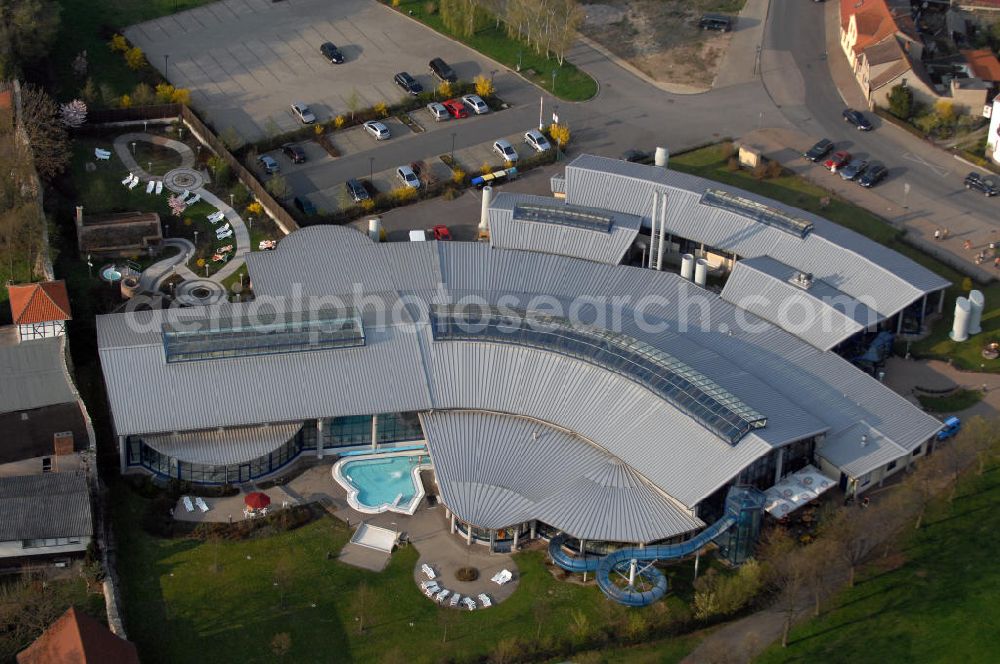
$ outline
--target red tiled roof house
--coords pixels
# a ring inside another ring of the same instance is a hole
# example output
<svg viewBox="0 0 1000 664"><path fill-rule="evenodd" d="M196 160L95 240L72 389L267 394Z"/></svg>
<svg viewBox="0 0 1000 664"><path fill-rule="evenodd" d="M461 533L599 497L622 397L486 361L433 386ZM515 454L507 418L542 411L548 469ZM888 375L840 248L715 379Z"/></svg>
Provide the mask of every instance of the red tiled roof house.
<svg viewBox="0 0 1000 664"><path fill-rule="evenodd" d="M65 335L65 322L72 318L67 290L63 280L8 286L13 323L17 326L19 341L61 336Z"/></svg>
<svg viewBox="0 0 1000 664"><path fill-rule="evenodd" d="M96 619L72 607L58 619L29 647L17 655L17 664L139 664L137 650L134 644L115 635Z"/></svg>

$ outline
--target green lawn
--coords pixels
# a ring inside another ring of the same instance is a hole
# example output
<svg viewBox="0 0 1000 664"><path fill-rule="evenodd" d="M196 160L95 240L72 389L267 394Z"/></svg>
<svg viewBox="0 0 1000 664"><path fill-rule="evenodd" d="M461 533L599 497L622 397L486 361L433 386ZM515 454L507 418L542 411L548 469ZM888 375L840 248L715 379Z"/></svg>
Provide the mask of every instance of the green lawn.
<svg viewBox="0 0 1000 664"><path fill-rule="evenodd" d="M930 508L925 526L906 540L898 565L876 563L861 576L858 585L839 594L831 611L793 630L787 650L775 645L758 660L762 664L786 662L840 662L886 664L900 662L995 662L999 659L995 635L1000 633L1000 613L997 609L997 599L1000 595L1000 567L996 563L998 548L996 533L1000 527L1000 467L993 466L983 475L964 480L952 505L942 500Z"/></svg>
<svg viewBox="0 0 1000 664"><path fill-rule="evenodd" d="M427 13L428 5L438 5L424 0L402 0L398 8L403 14L408 14L438 32L453 38L512 69L516 69L520 62L520 73L540 87L567 101L582 101L594 97L598 90L596 80L566 60L561 67L557 61L538 54L526 45L509 38L502 28L497 28L494 21L487 21L470 38L459 37L444 26L439 12ZM556 71L554 90L552 72Z"/></svg>
<svg viewBox="0 0 1000 664"><path fill-rule="evenodd" d="M171 148L144 141L135 141L134 157L139 165L151 174L161 176L169 171L180 167L182 163L181 155Z"/></svg>
<svg viewBox="0 0 1000 664"><path fill-rule="evenodd" d="M107 45L112 35L133 24L206 4L213 0L58 0L61 10L61 28L53 46L50 59L56 79L54 92L60 100L77 96L86 81L78 76L72 70L72 62L81 51L87 50L89 69L87 76L94 80L96 85L105 84L117 95L129 92L140 82L153 83L159 76L149 68L135 72L127 67L121 54L112 52Z"/></svg>
<svg viewBox="0 0 1000 664"><path fill-rule="evenodd" d="M147 502L122 485L115 488L115 523L119 538L119 569L123 583L124 606L130 638L138 644L143 662L223 661L274 662L269 644L276 634L289 633L292 645L287 661L387 662L436 662L448 657L464 661L488 655L500 641L516 637L532 641L540 627L542 641L569 637L581 620L593 628L636 614L644 620L683 611L683 601L676 596L644 610L628 610L608 601L592 584L586 587L556 580L546 568L544 552L536 551L518 553L519 587L510 599L486 611L466 612L440 608L422 595L411 577L419 554L414 547L398 549L383 573L366 572L327 558L329 552L337 553L351 535L342 522L326 517L293 531L240 542L202 543L195 540L154 538L140 528ZM359 633L354 600L362 583L373 593L365 633ZM696 644L692 638L681 638L660 646L676 662ZM281 587L274 586L278 564L290 570L284 608L281 604ZM687 565L672 568L674 578L691 574Z"/></svg>
<svg viewBox="0 0 1000 664"><path fill-rule="evenodd" d="M946 292L944 316L933 328L928 338L913 344L911 350L915 356L951 359L959 368L1000 373L1000 359L986 360L980 356L984 342L1000 339L1000 308L990 305L1000 301L1000 284L995 282L989 286L973 285L983 291L988 305L982 319L983 333L964 343L955 343L948 338L950 314L957 296L963 295L962 284L966 278L955 270L903 241L903 233L879 217L795 175L785 175L774 179L758 180L745 170L729 171L720 144L670 157L671 168L739 187L803 209L834 221L892 249L951 281L952 285ZM824 207L822 199L829 199Z"/></svg>

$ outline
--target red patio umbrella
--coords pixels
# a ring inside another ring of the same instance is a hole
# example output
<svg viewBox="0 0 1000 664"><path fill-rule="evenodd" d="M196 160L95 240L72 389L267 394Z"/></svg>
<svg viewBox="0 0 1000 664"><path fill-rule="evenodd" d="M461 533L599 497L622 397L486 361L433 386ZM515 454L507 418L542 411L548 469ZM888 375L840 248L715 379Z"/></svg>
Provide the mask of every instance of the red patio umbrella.
<svg viewBox="0 0 1000 664"><path fill-rule="evenodd" d="M253 492L245 495L245 504L252 509L261 509L268 506L271 501L270 497L264 493L260 492Z"/></svg>

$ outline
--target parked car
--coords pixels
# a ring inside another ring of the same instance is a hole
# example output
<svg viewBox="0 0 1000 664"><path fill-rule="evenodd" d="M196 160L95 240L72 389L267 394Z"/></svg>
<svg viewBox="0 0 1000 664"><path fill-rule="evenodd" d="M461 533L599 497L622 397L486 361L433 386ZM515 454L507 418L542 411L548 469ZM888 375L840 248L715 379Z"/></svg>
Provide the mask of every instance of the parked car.
<svg viewBox="0 0 1000 664"><path fill-rule="evenodd" d="M961 421L959 417L951 416L944 421L944 426L935 436L936 440L943 441L956 435L961 430Z"/></svg>
<svg viewBox="0 0 1000 664"><path fill-rule="evenodd" d="M834 146L833 142L825 138L819 141L815 144L806 152L802 155L808 160L814 162L818 162L832 150Z"/></svg>
<svg viewBox="0 0 1000 664"><path fill-rule="evenodd" d="M315 122L316 118L307 105L301 102L297 102L290 104L291 111L303 124L311 124Z"/></svg>
<svg viewBox="0 0 1000 664"><path fill-rule="evenodd" d="M258 162L261 166L266 174L270 175L275 173L280 172L280 167L277 161L269 155L265 154L258 157Z"/></svg>
<svg viewBox="0 0 1000 664"><path fill-rule="evenodd" d="M539 152L543 152L549 150L551 146L547 138L539 131L535 129L531 129L524 134L524 142L536 151Z"/></svg>
<svg viewBox="0 0 1000 664"><path fill-rule="evenodd" d="M364 185L356 179L349 179L345 184L347 190L352 199L355 203L359 203L365 200L369 200L370 196Z"/></svg>
<svg viewBox="0 0 1000 664"><path fill-rule="evenodd" d="M435 240L442 241L447 241L452 239L449 229L444 225L437 225L432 228L433 236Z"/></svg>
<svg viewBox="0 0 1000 664"><path fill-rule="evenodd" d="M876 185L888 175L888 170L881 162L872 162L864 172L856 181L863 187L868 188Z"/></svg>
<svg viewBox="0 0 1000 664"><path fill-rule="evenodd" d="M289 143L281 146L282 153L290 159L293 163L298 164L306 162L307 158L304 150L300 146Z"/></svg>
<svg viewBox="0 0 1000 664"><path fill-rule="evenodd" d="M342 64L344 61L344 57L340 50L331 42L325 42L320 47L320 52L330 63L337 64Z"/></svg>
<svg viewBox="0 0 1000 664"><path fill-rule="evenodd" d="M854 158L845 166L839 171L841 178L847 181L853 181L863 174L868 166L868 161L860 158Z"/></svg>
<svg viewBox="0 0 1000 664"><path fill-rule="evenodd" d="M434 117L435 121L441 121L448 120L450 116L448 109L443 104L436 102L432 102L427 105L428 112Z"/></svg>
<svg viewBox="0 0 1000 664"><path fill-rule="evenodd" d="M401 72L394 75L394 82L406 92L411 95L415 96L423 92L423 87L416 79L406 72Z"/></svg>
<svg viewBox="0 0 1000 664"><path fill-rule="evenodd" d="M468 117L468 109L462 102L456 99L451 99L442 103L452 117L457 118L464 118Z"/></svg>
<svg viewBox="0 0 1000 664"><path fill-rule="evenodd" d="M364 123L364 129L377 140L385 140L391 137L388 127L380 121L371 120Z"/></svg>
<svg viewBox="0 0 1000 664"><path fill-rule="evenodd" d="M441 58L438 57L433 59L429 63L430 70L440 81L457 82L457 76L453 69Z"/></svg>
<svg viewBox="0 0 1000 664"><path fill-rule="evenodd" d="M824 167L828 169L832 172L836 172L848 164L851 160L851 154L847 151L840 150L836 152L828 159L824 163Z"/></svg>
<svg viewBox="0 0 1000 664"><path fill-rule="evenodd" d="M462 97L462 101L467 105L478 115L485 114L490 112L490 108L480 96L471 94Z"/></svg>
<svg viewBox="0 0 1000 664"><path fill-rule="evenodd" d="M859 130L862 131L868 131L872 129L872 125L861 112L850 108L848 108L843 111L843 117L845 121L851 124Z"/></svg>
<svg viewBox="0 0 1000 664"><path fill-rule="evenodd" d="M414 189L418 189L421 187L421 183L417 175L412 167L408 165L397 167L396 172L397 176L405 186Z"/></svg>
<svg viewBox="0 0 1000 664"><path fill-rule="evenodd" d="M518 161L518 154L509 141L505 139L498 139L493 144L492 148L504 161L513 163Z"/></svg>
<svg viewBox="0 0 1000 664"><path fill-rule="evenodd" d="M650 159L650 154L646 151L635 149L629 149L624 152L620 158L624 161L634 163L644 162Z"/></svg>
<svg viewBox="0 0 1000 664"><path fill-rule="evenodd" d="M311 216L317 214L317 209L309 199L304 196L296 196L293 201L294 206L301 212L307 216Z"/></svg>
<svg viewBox="0 0 1000 664"><path fill-rule="evenodd" d="M979 191L989 198L1000 193L995 181L991 178L986 178L975 172L971 172L964 178L964 184L966 189Z"/></svg>
<svg viewBox="0 0 1000 664"><path fill-rule="evenodd" d="M733 22L732 17L716 14L704 14L699 21L699 27L703 30L709 30L727 32L731 31Z"/></svg>

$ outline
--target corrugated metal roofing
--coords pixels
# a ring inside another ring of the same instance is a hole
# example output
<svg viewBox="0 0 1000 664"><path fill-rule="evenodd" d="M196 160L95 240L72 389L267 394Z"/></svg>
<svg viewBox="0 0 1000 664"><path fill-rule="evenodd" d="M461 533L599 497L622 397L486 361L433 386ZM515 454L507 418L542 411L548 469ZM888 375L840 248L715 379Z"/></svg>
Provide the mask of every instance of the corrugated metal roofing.
<svg viewBox="0 0 1000 664"><path fill-rule="evenodd" d="M351 228L311 227L304 242L296 233L282 241L276 251L253 255L252 271L258 306L266 304L271 286L280 296L303 292L324 296L356 292L354 300L366 300L366 346L308 353L213 360L165 365L158 330L163 317L204 316L205 310L157 312L98 317L98 334L102 364L118 433L153 433L380 412L470 408L533 417L574 432L597 444L689 508L775 446L824 432L832 439L861 421L906 450L925 441L941 424L837 355L818 350L785 331L749 315L728 302L670 273L597 263L541 253L496 249L477 243L398 243L388 252ZM427 301L454 303L477 297L514 307L552 313L551 308L582 304L583 311L620 313L621 321L603 324L678 357L766 416L769 422L732 447L637 383L586 362L534 348L498 343L432 340L426 317ZM242 408L234 408L228 396L233 385L244 386ZM378 308L395 308L400 315L379 321ZM351 264L349 279L331 266ZM145 322L148 332L132 333L137 322Z"/></svg>
<svg viewBox="0 0 1000 664"><path fill-rule="evenodd" d="M859 331L880 322L884 318L860 301L814 277L808 290L791 283L791 279L801 271L765 256L738 261L720 294L723 299L784 329L822 350L830 349Z"/></svg>
<svg viewBox="0 0 1000 664"><path fill-rule="evenodd" d="M89 490L84 476L73 473L46 473L39 475L0 477L0 541L81 536L92 536L93 528Z"/></svg>
<svg viewBox="0 0 1000 664"><path fill-rule="evenodd" d="M473 411L436 411L420 416L444 502L463 520L484 528L502 528L537 518L578 538L626 542L650 542L674 536L702 527L703 523L621 461L576 435L523 417Z"/></svg>
<svg viewBox="0 0 1000 664"><path fill-rule="evenodd" d="M817 451L817 454L836 466L852 478L860 478L894 460L899 459L913 450L916 446L905 448L888 439L876 429L864 423L859 423L835 435L828 437ZM931 431L928 436L933 435L937 431Z"/></svg>
<svg viewBox="0 0 1000 664"><path fill-rule="evenodd" d="M647 227L653 192L665 192L667 200L666 231L744 258L768 256L808 273L855 298L870 297L873 308L887 318L924 295L948 287L946 280L907 258L854 232L818 216L743 190L675 171L590 155L581 155L567 166L565 178L566 201L571 204L599 207L642 216ZM813 224L815 229L803 239L732 212L701 204L701 198L708 189L722 190L774 208Z"/></svg>
<svg viewBox="0 0 1000 664"><path fill-rule="evenodd" d="M515 249L556 254L609 264L619 264L633 242L641 228L641 218L633 215L567 205L564 201L552 198L522 194L500 193L494 199L489 211L490 243L494 248ZM608 233L569 226L519 219L515 208L525 205L537 205L549 208L605 214L611 218L611 229Z"/></svg>
<svg viewBox="0 0 1000 664"><path fill-rule="evenodd" d="M63 338L47 338L6 346L0 346L0 412L14 412L58 404L76 402L76 396L70 384L63 358Z"/></svg>
<svg viewBox="0 0 1000 664"><path fill-rule="evenodd" d="M233 464L247 462L270 453L289 441L303 426L302 422L291 423L194 431L179 432L164 434L149 434L142 436L144 442L161 453L189 463L222 464Z"/></svg>

